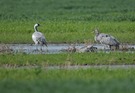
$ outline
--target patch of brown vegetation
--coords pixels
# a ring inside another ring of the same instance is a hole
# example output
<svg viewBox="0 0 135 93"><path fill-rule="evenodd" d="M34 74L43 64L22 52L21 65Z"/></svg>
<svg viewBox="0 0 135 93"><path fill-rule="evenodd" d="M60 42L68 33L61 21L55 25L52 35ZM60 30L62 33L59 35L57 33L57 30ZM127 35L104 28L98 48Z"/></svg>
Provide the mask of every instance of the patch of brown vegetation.
<svg viewBox="0 0 135 93"><path fill-rule="evenodd" d="M11 53L12 52L12 48L11 50L10 47L8 45L4 44L0 44L0 54L7 53Z"/></svg>

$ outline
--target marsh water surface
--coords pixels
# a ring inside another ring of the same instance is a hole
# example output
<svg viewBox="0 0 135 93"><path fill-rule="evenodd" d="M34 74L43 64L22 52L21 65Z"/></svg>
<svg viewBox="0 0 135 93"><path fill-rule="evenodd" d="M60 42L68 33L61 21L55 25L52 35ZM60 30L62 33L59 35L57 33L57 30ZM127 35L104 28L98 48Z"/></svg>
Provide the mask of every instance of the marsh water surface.
<svg viewBox="0 0 135 93"><path fill-rule="evenodd" d="M9 48L10 49L14 52L12 53L19 53L34 54L54 54L59 53L74 52L91 52L95 51L93 52L98 51L110 51L108 47L105 48L103 45L99 44L88 45L82 44L48 44L48 47L44 46L28 44L7 44L7 45ZM133 52L135 48L135 45L124 45L120 51L125 50L128 52Z"/></svg>

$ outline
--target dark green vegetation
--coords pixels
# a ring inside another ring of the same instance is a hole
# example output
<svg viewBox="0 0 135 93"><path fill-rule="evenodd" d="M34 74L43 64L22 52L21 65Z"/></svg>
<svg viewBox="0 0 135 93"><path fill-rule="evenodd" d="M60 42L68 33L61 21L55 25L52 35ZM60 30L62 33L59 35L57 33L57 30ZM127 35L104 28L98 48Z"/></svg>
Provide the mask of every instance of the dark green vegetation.
<svg viewBox="0 0 135 93"><path fill-rule="evenodd" d="M28 0L13 0L15 1L9 0L1 0L0 5L0 11L1 9L0 15L1 13L0 19L3 20L12 20L23 21L27 20L30 21L44 21L48 20L57 21L68 21L66 20L73 21L135 21L135 15L134 11L135 6L134 5L135 1L133 0L124 1L122 0L113 0L115 1L109 0L56 0L42 0L38 1L32 0L26 1Z"/></svg>
<svg viewBox="0 0 135 93"><path fill-rule="evenodd" d="M134 39L135 37L133 33L135 32L135 22L134 24L135 18L135 9L134 11L135 6L134 5L135 1L133 0L125 0L127 1L119 0L56 0L42 0L38 1L32 0L1 0L0 3L0 33L1 31L0 38L0 42L3 43L34 43L31 39L31 35L33 32L33 26L36 22L41 24L39 30L44 33L48 42L56 42L54 43L61 42L73 42L71 43L78 42L84 42L87 40L93 43L94 39L93 40L94 35L95 34L91 33L95 28L99 28L102 32L109 33L113 35L118 38L119 41L123 43L135 43Z"/></svg>
<svg viewBox="0 0 135 93"><path fill-rule="evenodd" d="M0 43L33 43L31 36L34 31L33 26L36 22L42 25L38 29L45 34L46 38L49 43L76 43L89 42L94 43L94 34L90 33L96 28L100 28L101 32L109 33L117 37L120 42L125 43L131 43L135 44L135 21L135 0L0 0ZM81 69L75 70L46 70L41 69L40 66L57 65L90 65L113 64L135 64L135 53L120 53L116 52L116 53L110 52L112 53L86 53L80 54L76 53L72 54L35 55L19 54L0 54L0 89L0 93L39 93L43 92L48 93L95 93L135 93L134 85L135 87L135 69L113 69L111 70L107 68L97 69L89 69L85 70ZM40 68L31 69L17 69L1 68L4 64L8 67L25 66L38 65Z"/></svg>
<svg viewBox="0 0 135 93"><path fill-rule="evenodd" d="M134 90L135 82L135 69L121 69L113 70L105 68L106 69L91 69L83 70L85 69L75 70L45 70L38 68L34 68L36 69L17 69L19 70L13 69L0 69L0 92L3 93L16 93L14 92L21 93L37 93L41 92L48 93L90 93L88 92L97 93L102 93L100 92L107 93L130 93L134 93L135 89Z"/></svg>

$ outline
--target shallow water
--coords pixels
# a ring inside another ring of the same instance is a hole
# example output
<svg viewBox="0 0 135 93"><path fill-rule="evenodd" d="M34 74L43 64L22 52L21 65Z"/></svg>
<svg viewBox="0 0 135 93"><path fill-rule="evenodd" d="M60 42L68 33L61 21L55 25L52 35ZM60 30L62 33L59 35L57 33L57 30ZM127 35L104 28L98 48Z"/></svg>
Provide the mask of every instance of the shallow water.
<svg viewBox="0 0 135 93"><path fill-rule="evenodd" d="M88 45L87 46L84 44L74 44L76 45L70 44L48 44L48 47L44 46L28 44L7 44L5 45L9 47L9 49L11 49L13 53L19 53L34 54L54 54L59 53L74 52L94 52L92 51L91 50L91 48L95 48L94 51L95 52L96 50L96 52L99 51L97 52L102 51L108 52L110 51L108 47L107 46L104 50L104 46L100 44ZM124 45L124 48L122 49L126 49L124 51L126 50L128 52L133 52L134 54L135 46L135 45ZM122 51L124 50L117 50L121 52ZM75 51L72 50L74 50L73 48L75 47ZM90 48L88 48L89 46Z"/></svg>
<svg viewBox="0 0 135 93"><path fill-rule="evenodd" d="M6 66L1 66L0 69L4 69L2 68L9 69L36 69L36 68L49 70L64 69L70 70L85 69L94 69L92 68L99 69L111 69L109 70L113 69L111 70L115 69L113 70L118 69L135 69L135 65L76 65L70 66L72 65L69 65L65 66L42 66L44 67L40 66L19 66L13 67L15 66L8 66L10 67Z"/></svg>
<svg viewBox="0 0 135 93"><path fill-rule="evenodd" d="M25 44L9 44L8 47L9 45L10 49L12 49L14 53L19 53L34 54L53 54L66 52L66 50L71 46L68 44L48 44L48 47L44 46L37 45ZM76 45L76 48L80 48L84 46L83 44L78 44L80 45Z"/></svg>

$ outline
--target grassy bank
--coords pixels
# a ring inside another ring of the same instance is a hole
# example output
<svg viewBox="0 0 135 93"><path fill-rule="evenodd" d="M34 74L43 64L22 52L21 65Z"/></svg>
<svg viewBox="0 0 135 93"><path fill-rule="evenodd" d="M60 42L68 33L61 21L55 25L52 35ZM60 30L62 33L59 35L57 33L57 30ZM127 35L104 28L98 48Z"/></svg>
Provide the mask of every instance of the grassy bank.
<svg viewBox="0 0 135 93"><path fill-rule="evenodd" d="M39 55L35 55L19 54L12 54L6 55L8 54L2 54L0 55L0 59L2 59L0 63L0 66L4 65L11 66L32 66L37 65L43 67L41 66L56 65L100 65L109 64L107 65L116 64L135 64L135 57L134 59L135 54L133 53L128 53L124 52L120 53L116 52L106 53L102 53L103 52L99 53L81 53L65 54L57 54L41 55L43 54Z"/></svg>
<svg viewBox="0 0 135 93"><path fill-rule="evenodd" d="M16 92L21 93L27 93L31 92L36 93L43 92L50 93L64 93L62 92L69 93L87 93L91 92L98 93L104 92L105 93L129 93L134 93L135 89L134 90L135 82L135 74L134 76L135 69L122 69L112 70L105 68L107 69L90 69L68 70L52 70L32 69L22 69L18 70L14 69L0 69L0 92L9 93L9 92L12 93Z"/></svg>
<svg viewBox="0 0 135 93"><path fill-rule="evenodd" d="M94 33L92 33L95 28L99 28L99 29L101 32L110 34L116 37L122 43L135 43L134 39L135 37L134 35L135 23L127 22L81 22L69 21L65 22L61 21L60 22L52 21L49 21L45 22L41 22L41 26L39 27L39 31L43 32L45 35L48 42L49 43L56 43L60 42L65 43L84 43L85 41L89 41L90 43L94 43ZM13 22L3 21L0 26L1 29L0 40L1 43L33 43L32 38L32 34L34 31L33 27L34 23L35 22L21 22L17 21Z"/></svg>

